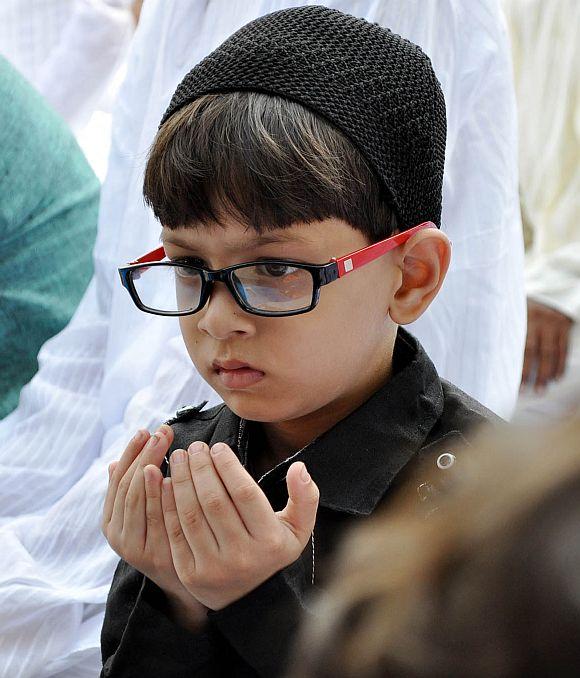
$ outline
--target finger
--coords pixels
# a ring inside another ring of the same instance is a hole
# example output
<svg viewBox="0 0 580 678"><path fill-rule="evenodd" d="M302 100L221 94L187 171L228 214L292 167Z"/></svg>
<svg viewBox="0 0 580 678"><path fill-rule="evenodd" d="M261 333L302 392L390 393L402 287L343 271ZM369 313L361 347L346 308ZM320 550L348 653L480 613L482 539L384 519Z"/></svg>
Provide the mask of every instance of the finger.
<svg viewBox="0 0 580 678"><path fill-rule="evenodd" d="M288 470L286 479L289 498L285 508L277 514L279 519L288 527L295 536L301 548L305 546L314 528L319 499L319 490L302 462L295 462Z"/></svg>
<svg viewBox="0 0 580 678"><path fill-rule="evenodd" d="M557 348L558 346L556 334L551 329L546 328L539 334L539 357L538 368L535 385L536 392L542 392L546 386L554 377L558 359Z"/></svg>
<svg viewBox="0 0 580 678"><path fill-rule="evenodd" d="M256 539L262 539L274 533L278 526L277 519L270 503L260 487L242 465L238 458L228 445L219 443L210 448L214 466L227 492L231 498L247 531Z"/></svg>
<svg viewBox="0 0 580 678"><path fill-rule="evenodd" d="M173 452L170 458L172 486L173 495L175 502L180 523L192 551L198 555L209 551L214 552L218 549L217 541L207 521L199 501L192 477L189 462L189 455L185 450L179 449Z"/></svg>
<svg viewBox="0 0 580 678"><path fill-rule="evenodd" d="M157 548L169 548L169 543L165 528L162 508L161 489L163 476L159 468L153 465L148 465L143 469L145 486L146 504L145 512L146 520L146 548L150 545L150 550Z"/></svg>
<svg viewBox="0 0 580 678"><path fill-rule="evenodd" d="M142 468L150 464L152 464L159 467L163 461L174 439L174 433L171 427L166 424L162 424L157 430L155 435L159 436L159 444L154 446L147 446L143 451L142 458L138 461Z"/></svg>
<svg viewBox="0 0 580 678"><path fill-rule="evenodd" d="M173 490L173 478L163 478L161 487L162 493L161 499L164 524L169 542L172 560L178 577L183 577L185 573L193 574L195 571L195 558L183 531L179 518Z"/></svg>
<svg viewBox="0 0 580 678"><path fill-rule="evenodd" d="M566 370L566 365L568 356L569 338L569 328L563 328L559 335L559 357L558 364L556 370L556 379L560 379L564 374Z"/></svg>
<svg viewBox="0 0 580 678"><path fill-rule="evenodd" d="M141 467L137 466L132 478L130 488L125 498L125 502L123 510L123 522L121 528L121 538L127 553L140 553L145 549L146 533L146 505L144 471Z"/></svg>
<svg viewBox="0 0 580 678"><path fill-rule="evenodd" d="M218 473L214 466L209 448L205 443L197 442L189 446L189 464L196 493L202 510L220 548L228 547L248 533L230 496L226 490Z"/></svg>
<svg viewBox="0 0 580 678"><path fill-rule="evenodd" d="M150 463L158 466L167 452L172 437L166 436L165 431L157 432L150 436L142 451L134 460L118 483L117 489L110 521L110 530L120 534L123 530L126 507L144 512L144 483L142 473L144 466ZM132 482L138 469L139 473L134 483Z"/></svg>
<svg viewBox="0 0 580 678"><path fill-rule="evenodd" d="M524 386L530 382L530 379L538 360L538 349L539 343L536 323L529 323L526 338L526 342L524 354L524 359L521 382Z"/></svg>
<svg viewBox="0 0 580 678"><path fill-rule="evenodd" d="M118 462L114 462L115 467L111 470L112 463L109 468L109 483L103 510L103 526L105 527L110 522L112 514L119 483L121 479L139 454L149 438L149 432L144 430L139 430L127 445L121 457Z"/></svg>

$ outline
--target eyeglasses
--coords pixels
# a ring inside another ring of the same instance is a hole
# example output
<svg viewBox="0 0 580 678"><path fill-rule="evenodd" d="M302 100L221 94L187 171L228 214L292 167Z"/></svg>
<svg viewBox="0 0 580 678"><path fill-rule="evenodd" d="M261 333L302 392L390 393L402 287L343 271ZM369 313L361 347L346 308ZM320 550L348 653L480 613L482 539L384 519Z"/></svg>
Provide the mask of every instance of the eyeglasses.
<svg viewBox="0 0 580 678"><path fill-rule="evenodd" d="M214 283L219 282L225 284L239 306L246 312L260 316L275 317L296 315L308 312L315 308L319 300L320 288L371 262L402 244L420 230L436 226L431 222L424 222L412 228L381 241L321 265L275 259L271 259L248 262L217 270L212 270L189 263L188 258L172 261L162 261L166 255L163 247L158 248L125 266L118 269L123 286L127 289L136 306L144 312L165 316L182 316L196 313L204 307L210 297Z"/></svg>

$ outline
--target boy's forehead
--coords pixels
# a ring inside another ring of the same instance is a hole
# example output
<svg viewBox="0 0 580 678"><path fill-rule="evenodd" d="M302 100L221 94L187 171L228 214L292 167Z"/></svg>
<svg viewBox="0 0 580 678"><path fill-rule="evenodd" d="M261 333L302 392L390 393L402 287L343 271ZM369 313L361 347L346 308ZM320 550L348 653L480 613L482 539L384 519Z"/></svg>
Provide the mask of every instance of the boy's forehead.
<svg viewBox="0 0 580 678"><path fill-rule="evenodd" d="M295 224L285 228L279 228L260 233L250 228L235 224L222 226L170 229L163 227L161 237L164 244L172 244L184 248L217 247L221 250L234 252L251 249L270 244L285 244L290 243L307 244L316 244L319 239L316 229L306 229Z"/></svg>

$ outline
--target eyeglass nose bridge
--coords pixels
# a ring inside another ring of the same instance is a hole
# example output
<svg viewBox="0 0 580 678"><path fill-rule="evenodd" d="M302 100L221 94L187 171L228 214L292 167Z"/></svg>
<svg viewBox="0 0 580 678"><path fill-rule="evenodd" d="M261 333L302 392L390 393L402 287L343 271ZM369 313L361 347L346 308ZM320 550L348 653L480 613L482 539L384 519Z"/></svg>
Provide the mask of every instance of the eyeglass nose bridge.
<svg viewBox="0 0 580 678"><path fill-rule="evenodd" d="M213 290L213 286L215 282L219 282L224 283L237 304L242 310L247 310L247 299L243 298L233 281L232 277L235 272L231 269L221 269L223 270L212 271L204 270L205 291L202 295L203 300L202 305L206 305L209 301Z"/></svg>

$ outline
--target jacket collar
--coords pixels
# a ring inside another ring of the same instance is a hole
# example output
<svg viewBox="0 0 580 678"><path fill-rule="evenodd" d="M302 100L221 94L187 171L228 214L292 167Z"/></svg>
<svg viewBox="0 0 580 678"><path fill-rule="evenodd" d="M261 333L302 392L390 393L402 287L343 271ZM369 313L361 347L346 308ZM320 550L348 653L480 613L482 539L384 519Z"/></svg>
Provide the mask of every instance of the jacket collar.
<svg viewBox="0 0 580 678"><path fill-rule="evenodd" d="M264 476L260 483L265 490L271 483L284 479L287 468L295 461L303 461L320 489L320 506L352 514L367 515L372 512L398 474L423 445L430 431L443 412L444 397L439 377L433 364L418 341L400 326L395 344L393 359L393 374L387 383L377 391L361 406L299 452L278 465ZM244 422L228 411L234 419L225 427L231 434L239 429L235 421L244 429ZM242 436L239 452L243 459L248 450L247 436Z"/></svg>
<svg viewBox="0 0 580 678"><path fill-rule="evenodd" d="M430 431L443 412L444 399L440 381L434 366L417 340L403 329L399 328L393 359L394 375L369 400L323 435L304 451L302 459L320 489L320 506L351 513L367 515L372 512L398 474L423 445Z"/></svg>

